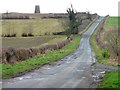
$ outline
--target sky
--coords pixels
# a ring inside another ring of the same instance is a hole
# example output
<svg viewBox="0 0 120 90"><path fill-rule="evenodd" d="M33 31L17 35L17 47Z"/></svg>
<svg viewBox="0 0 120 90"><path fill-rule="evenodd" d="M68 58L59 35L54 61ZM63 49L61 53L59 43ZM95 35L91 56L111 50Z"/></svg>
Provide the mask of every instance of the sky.
<svg viewBox="0 0 120 90"><path fill-rule="evenodd" d="M42 13L66 13L67 8L71 6L69 5L72 4L74 8L77 12L83 12L90 11L90 13L97 13L102 16L108 15L109 14L111 16L118 16L118 4L119 0L0 0L0 13L5 13L6 11L11 12L29 13L34 13L35 5L39 5L40 7L41 14Z"/></svg>

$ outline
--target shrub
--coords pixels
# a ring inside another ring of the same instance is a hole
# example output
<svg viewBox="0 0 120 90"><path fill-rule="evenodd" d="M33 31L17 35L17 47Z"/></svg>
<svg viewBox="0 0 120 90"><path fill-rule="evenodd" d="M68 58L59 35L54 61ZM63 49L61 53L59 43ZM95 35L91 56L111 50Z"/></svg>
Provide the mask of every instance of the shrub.
<svg viewBox="0 0 120 90"><path fill-rule="evenodd" d="M54 32L51 34L56 35L65 35L65 32Z"/></svg>
<svg viewBox="0 0 120 90"><path fill-rule="evenodd" d="M23 34L20 36L25 37L30 37L35 36L31 33L27 33L29 34L25 33L21 33Z"/></svg>
<svg viewBox="0 0 120 90"><path fill-rule="evenodd" d="M23 37L27 37L27 34L26 33L22 33L21 37L22 36Z"/></svg>
<svg viewBox="0 0 120 90"><path fill-rule="evenodd" d="M53 50L57 50L58 49L57 44L53 44L55 45L51 45L51 49Z"/></svg>
<svg viewBox="0 0 120 90"><path fill-rule="evenodd" d="M102 51L102 56L105 58L109 58L110 57L110 53L108 48L104 48Z"/></svg>
<svg viewBox="0 0 120 90"><path fill-rule="evenodd" d="M5 37L16 37L18 35L15 33L11 34L3 34L0 36Z"/></svg>
<svg viewBox="0 0 120 90"><path fill-rule="evenodd" d="M38 55L39 50L36 48L32 48L30 49L32 52L33 56Z"/></svg>
<svg viewBox="0 0 120 90"><path fill-rule="evenodd" d="M31 36L29 37L35 36L31 33L27 33L29 34L26 36Z"/></svg>
<svg viewBox="0 0 120 90"><path fill-rule="evenodd" d="M15 63L16 59L15 54L15 49L10 47L11 48L8 48L5 55L6 55L6 59L8 63L12 64Z"/></svg>
<svg viewBox="0 0 120 90"><path fill-rule="evenodd" d="M28 48L24 49L26 48L18 48L20 49L15 49L15 53L16 61L21 61L25 60L34 56L33 51L32 53L31 49L26 49Z"/></svg>

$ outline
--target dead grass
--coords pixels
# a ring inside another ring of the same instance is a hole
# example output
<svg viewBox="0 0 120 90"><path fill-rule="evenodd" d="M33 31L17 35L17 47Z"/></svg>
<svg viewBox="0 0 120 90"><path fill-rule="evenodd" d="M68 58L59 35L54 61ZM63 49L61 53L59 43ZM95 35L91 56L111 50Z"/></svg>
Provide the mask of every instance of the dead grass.
<svg viewBox="0 0 120 90"><path fill-rule="evenodd" d="M118 64L118 60L114 59L109 59L108 61L107 59L107 64L110 65L117 66Z"/></svg>

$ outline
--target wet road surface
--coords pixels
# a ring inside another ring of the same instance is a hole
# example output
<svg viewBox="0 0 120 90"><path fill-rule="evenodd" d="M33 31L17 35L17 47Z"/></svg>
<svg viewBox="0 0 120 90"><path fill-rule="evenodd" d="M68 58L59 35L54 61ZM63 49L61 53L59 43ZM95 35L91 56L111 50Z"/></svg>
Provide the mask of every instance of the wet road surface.
<svg viewBox="0 0 120 90"><path fill-rule="evenodd" d="M99 71L99 74L106 72L99 68L95 74L95 69L93 66L94 63L95 65L95 59L93 54L91 48L89 40L91 35L97 26L103 18L104 17L101 17L94 23L91 26L83 35L81 39L79 48L73 53L67 56L59 61L49 64L44 66L39 69L35 70L32 72L26 74L22 76L11 79L3 80L3 88L95 88L98 81L99 81L97 72L98 73Z"/></svg>

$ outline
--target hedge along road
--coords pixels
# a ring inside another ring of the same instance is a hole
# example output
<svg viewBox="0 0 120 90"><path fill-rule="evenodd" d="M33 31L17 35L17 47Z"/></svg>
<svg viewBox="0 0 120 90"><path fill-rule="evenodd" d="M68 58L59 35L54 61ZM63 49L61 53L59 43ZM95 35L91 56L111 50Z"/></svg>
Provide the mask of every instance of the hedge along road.
<svg viewBox="0 0 120 90"><path fill-rule="evenodd" d="M22 76L11 79L3 80L3 88L85 88L96 87L96 85L93 85L94 81L95 78L93 76L91 72L92 68L91 66L94 62L95 64L95 59L92 53L92 52L89 40L91 35L98 25L103 18L104 17L101 17L93 23L90 27L82 36L79 48L73 53L58 61L44 66L39 69L36 70L32 72L26 74Z"/></svg>

